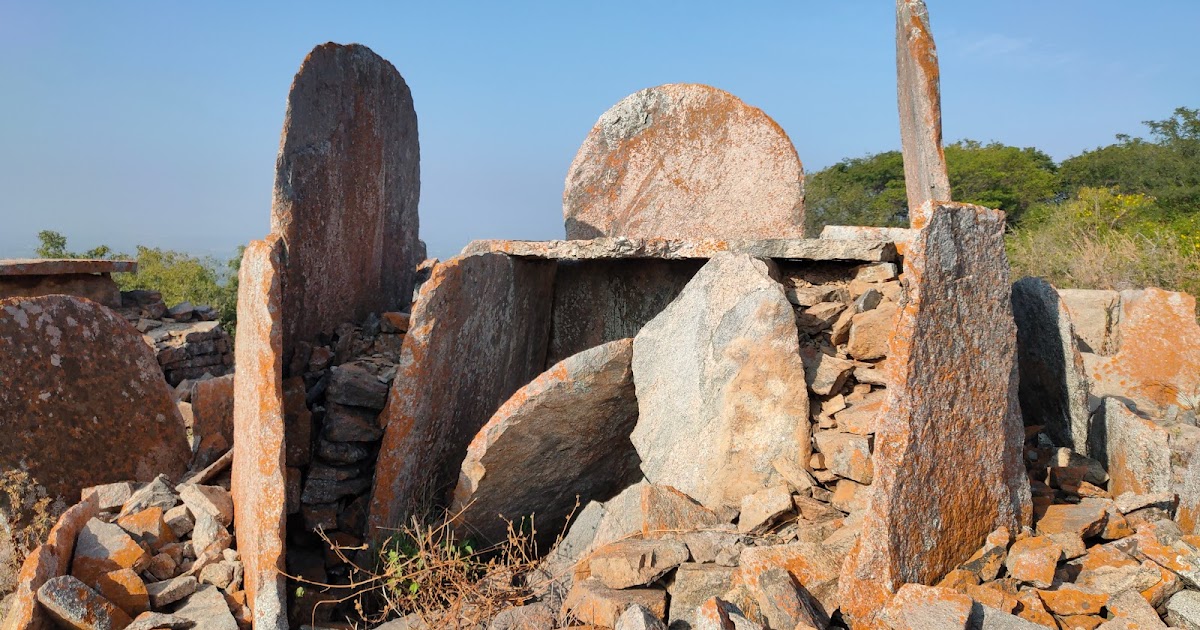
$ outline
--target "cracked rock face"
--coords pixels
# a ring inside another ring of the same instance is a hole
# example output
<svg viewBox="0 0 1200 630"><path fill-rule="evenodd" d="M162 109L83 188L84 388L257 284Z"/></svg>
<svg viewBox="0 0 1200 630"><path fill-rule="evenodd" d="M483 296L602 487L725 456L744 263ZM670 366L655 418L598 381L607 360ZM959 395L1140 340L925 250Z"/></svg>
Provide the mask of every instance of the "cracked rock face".
<svg viewBox="0 0 1200 630"><path fill-rule="evenodd" d="M564 193L564 215L568 239L587 239L603 236L686 238L795 238L803 235L803 169L793 144L781 128L762 111L721 90L699 84L670 84L642 90L620 101L602 115L583 144L569 170Z"/></svg>

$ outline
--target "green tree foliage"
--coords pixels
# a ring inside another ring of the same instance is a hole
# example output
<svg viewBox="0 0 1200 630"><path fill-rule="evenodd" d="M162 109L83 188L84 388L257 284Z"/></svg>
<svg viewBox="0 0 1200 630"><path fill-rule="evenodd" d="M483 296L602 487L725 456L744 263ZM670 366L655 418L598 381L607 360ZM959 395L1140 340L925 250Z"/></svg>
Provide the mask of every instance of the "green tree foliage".
<svg viewBox="0 0 1200 630"><path fill-rule="evenodd" d="M1172 220L1182 214L1200 213L1200 110L1180 107L1166 120L1144 122L1151 132L1152 140L1117 135L1117 143L1086 152L1061 163L1061 177L1064 185L1069 191L1084 187L1118 188L1125 193L1140 193L1154 197L1160 220Z"/></svg>
<svg viewBox="0 0 1200 630"><path fill-rule="evenodd" d="M1033 147L1020 148L993 142L986 145L970 140L964 140L946 147L945 151L953 198L958 201L976 204L1005 211L1010 221L1017 221L1033 204L1053 198L1060 189L1056 166L1049 155Z"/></svg>
<svg viewBox="0 0 1200 630"><path fill-rule="evenodd" d="M66 250L67 238L58 232L47 230L43 230L38 233L38 237L40 244L36 250L37 255L41 258L66 258L71 257Z"/></svg>

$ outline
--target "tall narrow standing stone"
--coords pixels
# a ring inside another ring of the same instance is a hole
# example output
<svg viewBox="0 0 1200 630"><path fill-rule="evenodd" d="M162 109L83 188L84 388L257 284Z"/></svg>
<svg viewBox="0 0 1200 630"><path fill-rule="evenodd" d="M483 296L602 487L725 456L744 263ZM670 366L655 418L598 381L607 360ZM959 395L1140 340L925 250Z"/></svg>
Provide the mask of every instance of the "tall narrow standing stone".
<svg viewBox="0 0 1200 630"><path fill-rule="evenodd" d="M416 266L424 256L418 237L419 155L417 121L410 90L396 68L365 46L328 43L314 48L304 61L291 86L277 163L271 220L272 232L281 235L287 247L284 296L285 360L290 358L293 343L308 340L345 322L361 321L368 313L407 309L412 294Z"/></svg>
<svg viewBox="0 0 1200 630"><path fill-rule="evenodd" d="M852 619L854 628L882 628L878 613L902 583L932 584L979 548L989 532L1003 525L1015 531L1032 519L1029 486L1021 459L1023 430L1017 396L1016 335L1010 299L1009 270L1004 248L1004 213L976 206L944 203L923 208L931 219L910 244L904 267L908 290L889 343L890 386L885 411L879 415L873 463L875 475L858 545L843 571L840 587L843 614Z"/></svg>
<svg viewBox="0 0 1200 630"><path fill-rule="evenodd" d="M951 193L943 146L940 93L940 72L935 44L929 26L928 12L924 0L897 0L896 27L898 97L903 158L910 219L913 228L921 228L930 218L925 212L925 203L931 201L950 201Z"/></svg>
<svg viewBox="0 0 1200 630"><path fill-rule="evenodd" d="M670 84L642 90L625 98L602 115L582 145L569 170L564 191L564 213L567 239L590 239L602 236L653 237L685 239L800 238L804 228L804 175L796 150L782 128L762 111L721 90L699 84Z"/></svg>
<svg viewBox="0 0 1200 630"><path fill-rule="evenodd" d="M389 530L404 525L422 499L451 492L471 440L511 395L543 371L547 352L555 263L551 261L523 260L499 254L457 257L435 266L430 279L423 284L414 309L388 401L379 421L386 429L377 463L369 521L371 534L376 541L389 535Z"/></svg>
<svg viewBox="0 0 1200 630"><path fill-rule="evenodd" d="M256 628L283 630L287 628L284 568L285 501L283 379L283 303L282 276L284 245L277 235L271 234L266 240L253 242L245 251L239 275L238 316L238 333L235 353L238 370L234 385L234 436L235 444L231 486L239 551L245 568L245 585Z"/></svg>

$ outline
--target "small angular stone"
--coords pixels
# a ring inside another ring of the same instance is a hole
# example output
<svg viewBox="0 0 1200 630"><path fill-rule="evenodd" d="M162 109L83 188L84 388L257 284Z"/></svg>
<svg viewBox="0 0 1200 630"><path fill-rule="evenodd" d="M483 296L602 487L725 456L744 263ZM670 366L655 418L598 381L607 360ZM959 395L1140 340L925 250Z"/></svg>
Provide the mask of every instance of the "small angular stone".
<svg viewBox="0 0 1200 630"><path fill-rule="evenodd" d="M770 523L779 516L792 510L794 506L788 484L778 484L751 495L747 495L742 501L738 529L742 532L750 532Z"/></svg>
<svg viewBox="0 0 1200 630"><path fill-rule="evenodd" d="M381 439L384 430L378 426L378 411L366 408L348 406L333 402L329 402L326 407L326 413L324 422L323 433L325 439L336 442L371 442Z"/></svg>
<svg viewBox="0 0 1200 630"><path fill-rule="evenodd" d="M1009 550L1005 565L1010 576L1039 588L1048 588L1052 585L1057 564L1062 556L1062 548L1047 537L1037 536L1017 541Z"/></svg>
<svg viewBox="0 0 1200 630"><path fill-rule="evenodd" d="M160 475L151 482L134 491L122 507L120 515L128 515L152 507L160 507L167 511L180 501L171 486L170 480L164 475Z"/></svg>
<svg viewBox="0 0 1200 630"><path fill-rule="evenodd" d="M164 520L164 512L162 508L156 506L122 517L118 519L117 524L141 543L149 546L152 551L157 551L164 545L177 542L178 538Z"/></svg>
<svg viewBox="0 0 1200 630"><path fill-rule="evenodd" d="M146 587L152 608L159 609L187 597L196 591L199 581L193 576L181 576L166 581L156 582L147 584Z"/></svg>
<svg viewBox="0 0 1200 630"><path fill-rule="evenodd" d="M1037 534L1042 535L1064 533L1070 533L1086 539L1098 535L1103 531L1107 518L1107 502L1100 499L1085 499L1076 504L1058 504L1049 506L1042 517L1037 522Z"/></svg>
<svg viewBox="0 0 1200 630"><path fill-rule="evenodd" d="M238 626L222 594L216 587L205 584L197 587L194 593L188 596L174 612L174 615L195 622L195 630L238 630Z"/></svg>
<svg viewBox="0 0 1200 630"><path fill-rule="evenodd" d="M940 630L966 630L973 606L971 598L961 593L940 588L909 584L904 584L888 604L881 615L893 630L927 630L936 628Z"/></svg>
<svg viewBox="0 0 1200 630"><path fill-rule="evenodd" d="M1200 592L1185 590L1173 595L1167 605L1166 621L1173 626L1185 630L1200 630Z"/></svg>
<svg viewBox="0 0 1200 630"><path fill-rule="evenodd" d="M234 505L230 492L223 487L194 484L185 484L179 488L180 497L191 513L198 518L201 513L208 514L215 518L221 525L227 527L233 523Z"/></svg>
<svg viewBox="0 0 1200 630"><path fill-rule="evenodd" d="M118 607L131 617L135 617L150 609L150 603L145 583L133 569L123 569L116 571L110 572L102 576L92 585L98 593Z"/></svg>
<svg viewBox="0 0 1200 630"><path fill-rule="evenodd" d="M132 537L116 524L105 523L94 517L84 525L77 538L72 566L72 575L87 583L92 583L102 575L110 571L127 568L140 572L149 562L150 556Z"/></svg>
<svg viewBox="0 0 1200 630"><path fill-rule="evenodd" d="M860 435L835 431L816 432L815 441L818 450L824 455L827 469L840 476L865 484L870 484L873 478L872 451L870 438Z"/></svg>
<svg viewBox="0 0 1200 630"><path fill-rule="evenodd" d="M1109 598L1108 594L1092 591L1088 589L1066 584L1054 589L1041 589L1037 591L1047 610L1059 616L1080 615L1096 615L1100 613L1102 608L1107 605Z"/></svg>
<svg viewBox="0 0 1200 630"><path fill-rule="evenodd" d="M81 493L81 497L85 499L89 496L96 495L100 511L112 511L121 508L131 497L135 489L134 484L129 482L117 482L84 488Z"/></svg>
<svg viewBox="0 0 1200 630"><path fill-rule="evenodd" d="M378 411L382 410L386 403L388 392L388 385L382 382L373 374L356 364L346 364L332 368L330 375L330 380L326 395L328 401L348 406L369 408Z"/></svg>
<svg viewBox="0 0 1200 630"><path fill-rule="evenodd" d="M674 579L668 587L670 598L669 618L673 626L677 624L688 624L681 627L692 627L697 608L708 599L720 596L729 590L732 584L733 568L711 564L685 563L678 567Z"/></svg>
<svg viewBox="0 0 1200 630"><path fill-rule="evenodd" d="M194 518L186 505L178 505L167 510L162 517L177 539L181 539L191 533L194 526Z"/></svg>
<svg viewBox="0 0 1200 630"><path fill-rule="evenodd" d="M618 619L614 630L667 630L667 627L661 619L642 606L636 604L627 608Z"/></svg>
<svg viewBox="0 0 1200 630"><path fill-rule="evenodd" d="M195 625L193 621L173 615L156 612L144 612L135 618L132 624L127 626L125 630L187 630Z"/></svg>
<svg viewBox="0 0 1200 630"><path fill-rule="evenodd" d="M872 360L884 358L888 351L887 341L895 325L897 309L896 304L888 303L871 310L857 314L853 316L848 339L847 352L856 359L863 360Z"/></svg>
<svg viewBox="0 0 1200 630"><path fill-rule="evenodd" d="M656 588L637 588L622 590L609 589L596 579L588 579L576 583L566 597L563 606L564 613L568 613L580 622L610 628L615 626L618 618L629 606L637 604L644 607L659 618L665 617L666 601L666 591Z"/></svg>
<svg viewBox="0 0 1200 630"><path fill-rule="evenodd" d="M607 545L598 549L591 554L588 560L591 575L599 580L609 589L622 589L650 584L667 572L688 560L689 554L687 546L680 542L669 540L646 540L628 539Z"/></svg>

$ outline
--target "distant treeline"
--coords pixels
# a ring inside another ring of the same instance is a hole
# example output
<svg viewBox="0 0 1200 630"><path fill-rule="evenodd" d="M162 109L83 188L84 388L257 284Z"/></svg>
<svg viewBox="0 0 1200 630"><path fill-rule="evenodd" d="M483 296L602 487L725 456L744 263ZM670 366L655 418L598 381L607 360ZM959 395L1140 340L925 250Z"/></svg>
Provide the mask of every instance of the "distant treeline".
<svg viewBox="0 0 1200 630"><path fill-rule="evenodd" d="M1025 275L1040 275L1061 288L1128 288L1155 286L1200 294L1200 110L1180 107L1166 120L1145 122L1150 138L1117 135L1115 142L1056 164L1045 152L1033 147L1023 148L965 140L945 147L954 200L1005 210L1009 223L1008 247L1015 278ZM808 234L817 235L826 224L854 225L907 226L908 218L901 153L893 151L844 160L808 177L806 205Z"/></svg>

